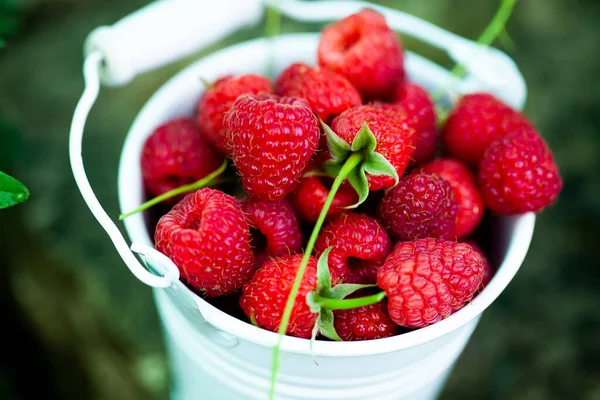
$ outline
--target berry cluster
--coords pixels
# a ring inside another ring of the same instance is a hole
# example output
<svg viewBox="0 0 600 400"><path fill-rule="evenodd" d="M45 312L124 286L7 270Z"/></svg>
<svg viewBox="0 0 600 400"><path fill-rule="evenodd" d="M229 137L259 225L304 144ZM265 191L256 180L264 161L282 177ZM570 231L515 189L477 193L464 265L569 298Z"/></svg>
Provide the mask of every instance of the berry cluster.
<svg viewBox="0 0 600 400"><path fill-rule="evenodd" d="M205 177L229 157L234 163L223 178L238 184L197 190L179 201L157 224L155 234L156 248L172 259L186 284L205 297L229 296L235 298L249 322L268 330L282 332L306 339L317 332L335 340L367 340L397 335L402 327L415 329L433 324L465 306L489 281L494 273L472 236L486 211L506 215L540 211L555 201L563 185L549 146L526 117L489 93L464 94L439 131L434 104L427 91L405 76L402 45L381 14L367 9L325 27L318 48L318 66L293 63L272 82L268 78L253 74L223 77L210 86L199 100L196 119L175 119L156 129L145 144L141 160L145 187L149 195L160 195L176 187Z"/></svg>

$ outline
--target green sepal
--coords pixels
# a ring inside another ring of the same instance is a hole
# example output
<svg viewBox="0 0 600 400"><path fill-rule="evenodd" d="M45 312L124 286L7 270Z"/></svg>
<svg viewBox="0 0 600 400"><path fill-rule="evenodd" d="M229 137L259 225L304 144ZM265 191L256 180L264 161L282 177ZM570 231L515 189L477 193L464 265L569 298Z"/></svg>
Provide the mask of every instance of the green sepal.
<svg viewBox="0 0 600 400"><path fill-rule="evenodd" d="M349 295L359 290L364 289L378 287L374 284L339 284L332 288L328 297L332 299L343 299Z"/></svg>
<svg viewBox="0 0 600 400"><path fill-rule="evenodd" d="M355 137L351 146L351 151L355 152L363 150L367 155L373 153L377 145L377 141L376 138L368 126L367 122L365 122Z"/></svg>
<svg viewBox="0 0 600 400"><path fill-rule="evenodd" d="M199 78L204 87L205 90L207 91L211 89L213 87L214 83L215 82L210 82L203 77L201 75Z"/></svg>
<svg viewBox="0 0 600 400"><path fill-rule="evenodd" d="M333 248L333 246L331 246L326 249L318 259L317 268L317 284L316 291L320 296L327 297L329 296L331 289L331 275L328 264L328 258L329 254Z"/></svg>
<svg viewBox="0 0 600 400"><path fill-rule="evenodd" d="M0 171L0 209L7 208L16 205L25 201L28 199L30 194L28 189L20 182L16 179Z"/></svg>
<svg viewBox="0 0 600 400"><path fill-rule="evenodd" d="M337 333L334 326L334 316L332 310L324 309L320 311L318 326L319 324L319 331L325 336L333 340L338 341L342 341L342 340Z"/></svg>
<svg viewBox="0 0 600 400"><path fill-rule="evenodd" d="M369 155L363 163L362 168L365 172L371 175L385 175L393 177L395 181L394 186L398 183L399 179L398 174L396 170L388 160L379 153L374 152L369 154Z"/></svg>
<svg viewBox="0 0 600 400"><path fill-rule="evenodd" d="M396 184L399 179L397 172L388 160L384 156L379 153L375 152L377 145L377 139L366 122L362 126L356 135L351 145L342 139L322 121L320 121L326 136L329 149L332 158L324 163L322 169L329 175L334 178L339 174L344 163L352 153L360 152L364 154L364 159L348 176L348 180L351 185L358 194L358 199L357 203L344 208L350 209L356 208L367 199L369 192L369 187L367 175L386 175L394 178Z"/></svg>
<svg viewBox="0 0 600 400"><path fill-rule="evenodd" d="M328 173L323 170L319 168L316 168L306 172L301 176L304 178L312 177L317 176L317 177L322 176L330 176Z"/></svg>
<svg viewBox="0 0 600 400"><path fill-rule="evenodd" d="M367 198L369 194L369 187L368 180L362 166L353 170L348 176L348 181L352 187L356 192L358 196L358 201L354 205L347 206L343 208L349 209L353 209L357 207L364 202Z"/></svg>
<svg viewBox="0 0 600 400"><path fill-rule="evenodd" d="M314 291L310 291L306 296L306 302L311 312L316 314L320 312L321 308L320 304L317 303L314 299L315 292Z"/></svg>
<svg viewBox="0 0 600 400"><path fill-rule="evenodd" d="M336 163L342 164L347 159L349 154L351 150L351 146L345 141L336 134L324 121L320 120L320 122L326 137L328 146L332 159Z"/></svg>

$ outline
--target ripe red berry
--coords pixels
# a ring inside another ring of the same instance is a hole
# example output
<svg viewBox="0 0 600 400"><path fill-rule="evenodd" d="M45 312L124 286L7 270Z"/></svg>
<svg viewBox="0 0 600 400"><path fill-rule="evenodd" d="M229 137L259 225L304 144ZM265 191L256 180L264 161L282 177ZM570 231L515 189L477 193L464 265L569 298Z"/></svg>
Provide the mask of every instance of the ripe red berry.
<svg viewBox="0 0 600 400"><path fill-rule="evenodd" d="M208 144L201 136L193 121L188 118L179 118L168 122L158 127L147 139L142 150L141 162L144 185L150 194L157 196L180 186L194 182L204 177L218 168L223 161L223 157Z"/></svg>
<svg viewBox="0 0 600 400"><path fill-rule="evenodd" d="M308 222L316 222L323 207L326 199L329 194L331 185L331 178L320 176L310 176L302 179L296 189L289 196L290 202L299 216L299 217ZM330 208L328 211L326 218L330 219L339 215L347 211L344 207L350 206L354 204L358 201L358 195L346 180L340 187L338 191L335 195Z"/></svg>
<svg viewBox="0 0 600 400"><path fill-rule="evenodd" d="M455 198L459 206L459 209L454 233L448 237L463 237L469 235L479 224L484 213L484 203L481 195L476 183L476 179L472 172L462 163L453 159L438 159L423 166L421 172L435 174L449 182L454 192Z"/></svg>
<svg viewBox="0 0 600 400"><path fill-rule="evenodd" d="M450 238L454 231L459 207L450 184L445 180L436 175L419 173L407 175L400 180L397 186L385 193L378 207L378 214L390 234L400 240L409 240L428 237L443 238Z"/></svg>
<svg viewBox="0 0 600 400"><path fill-rule="evenodd" d="M352 309L334 311L334 326L337 333L343 341L354 341L379 339L397 335L399 331L398 325L392 321L387 312L387 303L385 300L378 303Z"/></svg>
<svg viewBox="0 0 600 400"><path fill-rule="evenodd" d="M255 269L253 255L249 241L250 230L243 213L234 198L217 190L206 188L188 195L158 222L155 233L155 248L170 258L179 268L182 278L196 289L202 291L209 297L229 294L237 290L252 277Z"/></svg>
<svg viewBox="0 0 600 400"><path fill-rule="evenodd" d="M426 238L408 242L399 242L378 272L377 281L379 287L385 291L388 299L388 311L392 320L399 325L411 328L420 328L434 323L450 315L461 308L472 299L481 284L484 270L481 256L467 244L439 239Z"/></svg>
<svg viewBox="0 0 600 400"><path fill-rule="evenodd" d="M402 46L395 32L390 29L382 15L370 9L366 9L328 26L323 30L318 49L318 58L320 66L328 68L344 76L366 97L376 97L389 95L393 90L395 84L404 78L403 51Z"/></svg>
<svg viewBox="0 0 600 400"><path fill-rule="evenodd" d="M270 202L255 198L245 198L238 201L245 215L251 230L251 245L254 251L257 266L262 265L266 259L298 252L301 248L302 244L302 233L294 211L289 203L285 200L277 202Z"/></svg>
<svg viewBox="0 0 600 400"><path fill-rule="evenodd" d="M282 199L293 190L319 145L320 129L317 118L303 100L299 99L261 96L257 98L249 96L242 96L236 100L224 121L228 131L228 142L233 149L233 160L242 178L242 184L247 193L265 200L277 201Z"/></svg>
<svg viewBox="0 0 600 400"><path fill-rule="evenodd" d="M300 63L295 63L286 68L279 76L276 82L276 93L282 96L302 98L307 102L310 107L323 121L327 121L332 117L339 114L343 111L361 104L361 97L359 93L356 89L345 77L325 68L313 67Z"/></svg>
<svg viewBox="0 0 600 400"><path fill-rule="evenodd" d="M528 212L537 212L550 205L557 199L562 187L562 181L551 151L545 141L535 131L521 131L502 137L493 142L486 151L480 165L478 178L484 200L487 206L496 213L505 215L518 214Z"/></svg>
<svg viewBox="0 0 600 400"><path fill-rule="evenodd" d="M407 167L414 152L416 137L414 129L405 122L395 119L377 106L362 105L345 111L332 121L331 128L338 136L350 145L362 127L366 122L378 142L375 151L387 159L395 169L399 177L403 174ZM367 175L370 190L374 191L391 187L396 183L392 177L384 175Z"/></svg>
<svg viewBox="0 0 600 400"><path fill-rule="evenodd" d="M478 93L466 95L461 98L456 108L448 118L442 133L442 137L445 150L448 154L468 164L475 166L479 163L486 149L493 140L510 133L523 130L532 130L533 126L524 115L511 108L490 94Z"/></svg>
<svg viewBox="0 0 600 400"><path fill-rule="evenodd" d="M244 312L253 324L270 331L276 332L279 328L287 300L303 256L301 253L296 255L289 255L267 261L263 266L259 268L254 276L243 288L240 304ZM288 335L304 338L310 338L314 326L317 321L318 314L312 313L306 301L306 295L316 289L317 279L317 260L311 255L305 273L302 278L287 330ZM337 278L332 270L332 282L337 282Z"/></svg>
<svg viewBox="0 0 600 400"><path fill-rule="evenodd" d="M464 242L468 244L473 248L474 252L475 251L481 256L483 264L484 271L481 286L480 288L483 289L491 280L494 274L494 272L485 254L480 246L473 240L468 240Z"/></svg>
<svg viewBox="0 0 600 400"><path fill-rule="evenodd" d="M430 160L434 157L437 150L438 138L436 122L436 115L433 101L425 90L416 84L405 81L396 87L394 101L394 105L398 106L403 109L408 119L409 123L413 124L416 132L416 148L412 158L415 165L420 165Z"/></svg>
<svg viewBox="0 0 600 400"><path fill-rule="evenodd" d="M218 80L209 88L205 92L198 105L198 110L197 123L203 136L217 149L223 154L230 155L232 150L226 147L226 129L223 124L223 118L226 112L228 112L236 99L241 95L258 95L262 93L273 93L272 83L266 78L262 76L253 74L248 74L236 77L229 75Z"/></svg>
<svg viewBox="0 0 600 400"><path fill-rule="evenodd" d="M392 249L392 243L383 226L374 218L365 215L353 213L347 213L325 225L320 233L315 244L315 254L319 258L328 247L333 246L328 258L328 264L331 270L335 271L342 282L368 284L375 283L378 269Z"/></svg>

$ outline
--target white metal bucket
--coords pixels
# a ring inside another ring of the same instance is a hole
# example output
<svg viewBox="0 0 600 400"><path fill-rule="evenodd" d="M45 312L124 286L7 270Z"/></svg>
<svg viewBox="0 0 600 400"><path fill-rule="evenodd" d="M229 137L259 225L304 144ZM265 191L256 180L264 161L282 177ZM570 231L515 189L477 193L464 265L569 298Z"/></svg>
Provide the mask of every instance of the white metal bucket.
<svg viewBox="0 0 600 400"><path fill-rule="evenodd" d="M308 340L284 337L281 346L282 368L278 378L277 399L374 399L433 399L438 395L452 366L464 348L479 320L480 315L501 293L517 272L527 252L534 228L535 215L528 214L519 217L498 218L493 237L502 254L500 266L491 282L472 302L450 317L431 326L395 337L366 342L316 342L314 348L318 366L311 358ZM178 281L167 288L154 288L154 294L163 325L170 357L172 372L172 396L177 399L267 399L272 355L272 349L278 338L276 334L258 328L225 314L196 295ZM144 200L140 166L140 155L144 141L158 125L176 116L191 115L204 88L199 77L211 81L225 74L256 73L266 74L270 55L275 56L275 73L296 61L315 63L318 35L314 34L283 35L273 42L260 39L233 46L217 52L193 64L168 81L143 107L128 134L121 157L119 172L119 198L121 210L125 212L138 207ZM449 72L416 54L407 53L406 64L409 78L431 90L445 87L449 81ZM137 214L125 220L126 229L132 241L144 245L153 246L143 215ZM524 89L519 93L500 87L496 92L508 102L520 108L524 99ZM477 90L478 86L472 82L462 90Z"/></svg>

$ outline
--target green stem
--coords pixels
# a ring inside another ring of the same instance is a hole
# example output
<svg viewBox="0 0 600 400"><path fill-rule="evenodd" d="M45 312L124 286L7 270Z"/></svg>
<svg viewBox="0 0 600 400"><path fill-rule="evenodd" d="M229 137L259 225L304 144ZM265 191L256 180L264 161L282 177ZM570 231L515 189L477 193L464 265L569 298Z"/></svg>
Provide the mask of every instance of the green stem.
<svg viewBox="0 0 600 400"><path fill-rule="evenodd" d="M502 0L499 8L493 18L484 31L477 40L477 43L486 46L490 46L498 36L502 33L515 5L517 0ZM464 63L458 63L450 72L452 77L457 78L462 78L467 71ZM438 92L433 96L436 102L440 100L444 93L445 92Z"/></svg>
<svg viewBox="0 0 600 400"><path fill-rule="evenodd" d="M386 293L382 291L376 294L358 298L344 299L333 299L325 297L322 297L317 294L314 295L314 301L322 306L323 308L331 310L343 310L361 307L378 303L386 297Z"/></svg>
<svg viewBox="0 0 600 400"><path fill-rule="evenodd" d="M335 179L311 234L302 259L294 282L289 295L278 331L279 337L273 352L273 366L271 378L270 396L268 397L272 400L275 398L275 388L277 375L279 368L279 359L280 347L283 336L286 334L293 307L299 288L300 284L316 241L336 193L343 182L347 177L364 159L364 154L356 152L350 155L342 167L338 175Z"/></svg>
<svg viewBox="0 0 600 400"><path fill-rule="evenodd" d="M281 26L281 15L279 7L279 0L271 0L266 7L265 37L270 38L277 36L279 34Z"/></svg>
<svg viewBox="0 0 600 400"><path fill-rule="evenodd" d="M137 208L129 212L120 215L118 219L122 220L130 216L145 210L163 201L181 194L202 188L208 186L218 176L223 173L227 166L227 160L225 159L219 168L203 178L195 182L171 190L144 203Z"/></svg>
<svg viewBox="0 0 600 400"><path fill-rule="evenodd" d="M500 7L491 21L484 31L477 40L477 43L486 46L490 46L498 36L502 33L516 3L516 0L502 0ZM452 76L458 78L462 78L466 72L466 69L463 63L459 63L451 71Z"/></svg>
<svg viewBox="0 0 600 400"><path fill-rule="evenodd" d="M275 63L274 38L280 33L281 27L281 14L279 6L279 0L270 0L266 7L265 36L267 39L271 39L269 55L267 67L267 71L269 75L273 75L275 72Z"/></svg>

